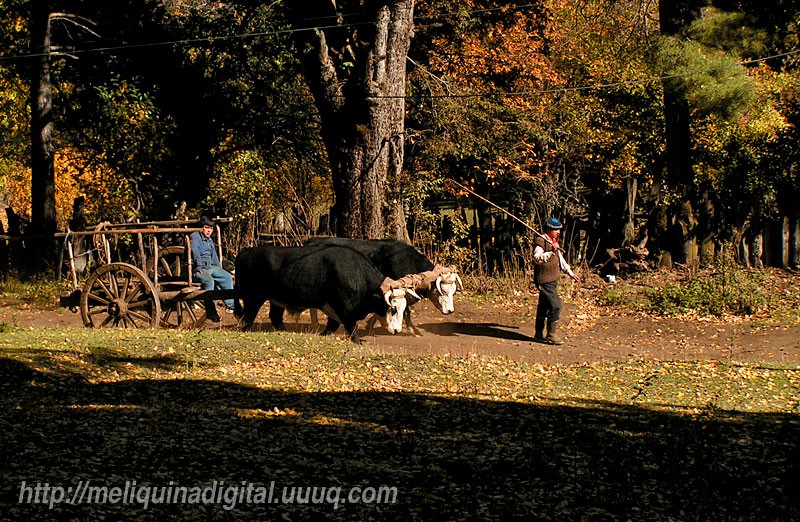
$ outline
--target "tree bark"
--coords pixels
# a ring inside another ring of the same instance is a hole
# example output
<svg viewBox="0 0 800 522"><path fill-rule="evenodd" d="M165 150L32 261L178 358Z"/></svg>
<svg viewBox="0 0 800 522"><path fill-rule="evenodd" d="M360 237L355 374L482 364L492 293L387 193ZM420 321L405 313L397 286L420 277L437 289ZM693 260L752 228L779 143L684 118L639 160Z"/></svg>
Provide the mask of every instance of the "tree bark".
<svg viewBox="0 0 800 522"><path fill-rule="evenodd" d="M30 33L31 37L30 49L32 56L30 89L31 123L30 131L31 141L31 223L29 230L34 235L48 235L56 232L55 184L53 130L51 67L50 28L50 2L46 0L34 0L31 5ZM33 267L37 271L55 260L55 250L51 248L51 242L42 238L38 238L30 242Z"/></svg>
<svg viewBox="0 0 800 522"><path fill-rule="evenodd" d="M699 261L702 265L709 265L714 262L716 254L716 245L715 240L717 236L716 231L716 208L710 192L705 190L700 199L700 207L699 212L700 218L700 222L697 235L698 239Z"/></svg>
<svg viewBox="0 0 800 522"><path fill-rule="evenodd" d="M780 267L785 269L789 267L791 254L791 238L790 221L788 216L784 216L779 223L779 257Z"/></svg>
<svg viewBox="0 0 800 522"><path fill-rule="evenodd" d="M764 263L762 258L763 252L763 247L764 239L763 234L759 231L755 231L752 236L752 246L750 250L751 262L752 267L760 269L764 267Z"/></svg>
<svg viewBox="0 0 800 522"><path fill-rule="evenodd" d="M375 0L367 2L336 2L318 0L313 2L293 2L292 15L297 25L315 15L335 15L339 22L334 26L314 27L296 32L303 56L305 74L319 110L323 137L331 163L335 201L334 210L337 235L356 238L383 238L388 231L401 239L408 239L400 194L399 181L404 159L404 136L406 59L413 32L413 0ZM343 20L346 13L358 12L363 14Z"/></svg>
<svg viewBox="0 0 800 522"><path fill-rule="evenodd" d="M52 142L53 126L50 41L49 2L45 0L36 0L32 2L31 25L31 53L35 55L31 71L31 87L30 94L31 116L32 212L31 226L36 233L51 233L56 231L55 200L55 183L53 162L54 156L54 147Z"/></svg>
<svg viewBox="0 0 800 522"><path fill-rule="evenodd" d="M796 211L791 221L790 228L790 265L792 268L796 268L800 267L800 211Z"/></svg>
<svg viewBox="0 0 800 522"><path fill-rule="evenodd" d="M697 221L694 208L694 186L691 165L691 153L690 114L684 79L668 76L662 80L665 126L667 176L669 184L676 188L681 196L681 232L683 236L678 244L667 247L684 263L695 264L697 251L696 230ZM698 0L659 0L660 32L667 36L679 36L699 14Z"/></svg>
<svg viewBox="0 0 800 522"><path fill-rule="evenodd" d="M623 239L622 246L626 246L632 244L635 238L635 203L637 195L638 183L636 178L631 177L626 180L625 222L623 226L622 235Z"/></svg>

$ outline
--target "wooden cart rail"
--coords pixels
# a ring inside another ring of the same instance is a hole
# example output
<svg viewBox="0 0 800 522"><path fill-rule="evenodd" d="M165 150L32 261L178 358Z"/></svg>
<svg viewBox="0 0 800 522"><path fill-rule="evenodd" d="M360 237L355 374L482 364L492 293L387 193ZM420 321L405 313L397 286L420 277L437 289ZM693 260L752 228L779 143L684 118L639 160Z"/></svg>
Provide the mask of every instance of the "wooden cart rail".
<svg viewBox="0 0 800 522"><path fill-rule="evenodd" d="M68 233L67 235L78 237L83 236L106 235L139 234L172 233L190 233L196 231L202 231L202 228L193 227L170 227L166 228L144 228L122 229L105 229L99 230L72 232Z"/></svg>

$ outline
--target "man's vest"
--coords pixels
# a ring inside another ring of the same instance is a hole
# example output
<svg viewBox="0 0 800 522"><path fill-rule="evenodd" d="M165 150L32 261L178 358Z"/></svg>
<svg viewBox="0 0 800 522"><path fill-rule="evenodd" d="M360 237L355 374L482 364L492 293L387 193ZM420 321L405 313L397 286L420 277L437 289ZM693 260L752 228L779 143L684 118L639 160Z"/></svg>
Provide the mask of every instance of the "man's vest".
<svg viewBox="0 0 800 522"><path fill-rule="evenodd" d="M557 281L560 279L560 263L558 254L554 253L546 263L542 264L534 263L534 281L537 285ZM542 248L546 252L555 252L554 247L543 238L537 236L534 241L534 245Z"/></svg>

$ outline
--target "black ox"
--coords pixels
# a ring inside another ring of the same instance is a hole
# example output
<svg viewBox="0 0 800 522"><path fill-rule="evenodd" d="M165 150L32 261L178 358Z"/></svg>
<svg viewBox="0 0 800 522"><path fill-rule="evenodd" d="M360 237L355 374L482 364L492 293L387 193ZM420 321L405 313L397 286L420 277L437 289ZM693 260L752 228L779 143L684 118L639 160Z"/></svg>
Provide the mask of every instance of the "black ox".
<svg viewBox="0 0 800 522"><path fill-rule="evenodd" d="M294 313L310 308L320 309L333 320L343 325L351 340L358 343L357 322L371 313L377 314L392 333L402 329L402 320L406 305L405 290L388 290L387 278L361 253L353 249L334 245L318 245L299 247L285 247L265 246L242 249L236 259L236 302L235 311L244 328L250 328L262 306L268 300L284 309Z"/></svg>
<svg viewBox="0 0 800 522"><path fill-rule="evenodd" d="M408 244L400 241L388 239L382 240L365 240L329 237L309 239L304 245L311 247L334 246L353 249L363 254L386 278L397 279L410 274L416 274L432 270L435 266L427 257ZM438 278L430 288L416 288L417 297L409 295L403 318L413 334L419 336L420 332L413 323L411 317L411 307L421 298L429 298L444 315L454 312L453 297L456 290L456 281L460 282L460 278L454 273ZM269 315L274 328L283 329L284 308L280 304L272 301ZM336 330L340 324L330 317L325 332L328 333ZM371 321L367 329L370 330L375 321Z"/></svg>

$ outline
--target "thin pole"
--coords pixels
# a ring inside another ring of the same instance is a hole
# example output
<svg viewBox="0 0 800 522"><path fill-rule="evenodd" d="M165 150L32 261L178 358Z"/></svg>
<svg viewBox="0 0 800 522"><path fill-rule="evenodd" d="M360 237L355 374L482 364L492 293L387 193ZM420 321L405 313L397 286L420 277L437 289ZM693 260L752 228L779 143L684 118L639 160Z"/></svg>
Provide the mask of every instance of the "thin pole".
<svg viewBox="0 0 800 522"><path fill-rule="evenodd" d="M535 234L543 239L556 248L563 251L563 248L559 247L555 247L549 237L540 233L535 229L519 218L498 205L458 182L448 178L447 181L451 182L490 205L495 208L501 211L527 228Z"/></svg>

